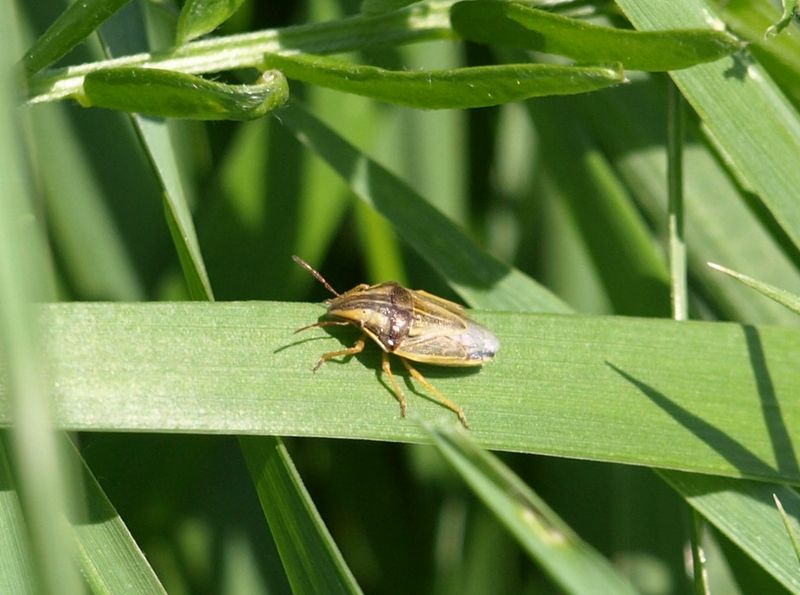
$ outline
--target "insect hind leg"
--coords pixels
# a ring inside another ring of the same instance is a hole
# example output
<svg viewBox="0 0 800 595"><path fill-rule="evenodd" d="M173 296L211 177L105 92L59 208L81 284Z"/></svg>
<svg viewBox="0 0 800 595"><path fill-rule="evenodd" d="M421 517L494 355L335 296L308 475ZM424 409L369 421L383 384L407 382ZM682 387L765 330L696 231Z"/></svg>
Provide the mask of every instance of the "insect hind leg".
<svg viewBox="0 0 800 595"><path fill-rule="evenodd" d="M434 387L413 367L405 359L401 358L403 364L414 379L417 381L439 401L443 405L452 411L457 415L459 420L465 428L469 428L463 409L446 397Z"/></svg>
<svg viewBox="0 0 800 595"><path fill-rule="evenodd" d="M363 351L365 346L364 335L363 335L349 348L323 354L318 360L312 370L314 373L320 368L322 364L331 359L341 356L348 356L357 354Z"/></svg>
<svg viewBox="0 0 800 595"><path fill-rule="evenodd" d="M401 412L401 417L406 417L406 400L404 395L400 388L398 383L391 369L388 353L382 351L382 370L388 377L392 386L393 391L400 404Z"/></svg>

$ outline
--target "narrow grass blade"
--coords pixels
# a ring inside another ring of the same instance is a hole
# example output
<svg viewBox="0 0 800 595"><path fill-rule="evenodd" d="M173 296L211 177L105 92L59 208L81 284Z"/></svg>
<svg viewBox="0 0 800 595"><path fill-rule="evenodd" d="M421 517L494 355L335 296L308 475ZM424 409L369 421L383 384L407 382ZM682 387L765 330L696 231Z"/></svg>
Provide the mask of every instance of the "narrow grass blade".
<svg viewBox="0 0 800 595"><path fill-rule="evenodd" d="M791 438L800 432L800 407L792 397L800 391L796 362L800 356L800 331L788 328L647 319L474 312L474 319L491 329L501 341L500 354L480 370L457 370L426 366L422 372L438 390L464 408L475 438L489 448L653 466L712 474L800 483L800 446ZM358 332L340 329L297 336L293 331L316 320L325 310L310 304L263 302L259 303L67 304L42 307L42 326L48 330L46 345L55 358L52 365L58 425L72 429L322 436L417 442L425 437L417 427L400 418L396 400L381 378L379 349L373 345L347 363L329 362L314 375L309 369L322 353L353 344ZM430 419L453 418L418 386L409 396L409 411ZM0 385L0 407L8 401L8 387ZM10 423L6 413L0 423Z"/></svg>
<svg viewBox="0 0 800 595"><path fill-rule="evenodd" d="M328 531L301 479L282 441L271 437L242 437L240 443L251 475L254 479L260 501L279 551L293 592L299 594L353 594L361 591Z"/></svg>
<svg viewBox="0 0 800 595"><path fill-rule="evenodd" d="M800 593L800 574L798 570L798 560L780 513L775 505L774 497L779 498L795 528L800 520L800 497L795 490L787 486L674 472L661 472L664 479L684 497L690 505L700 513L720 531L792 593Z"/></svg>
<svg viewBox="0 0 800 595"><path fill-rule="evenodd" d="M328 163L352 188L356 195L389 220L398 235L447 280L454 290L474 306L513 310L542 310L564 312L569 310L557 297L522 273L500 262L480 249L459 229L415 192L408 185L362 153L295 102L280 112L280 120L290 127L298 139Z"/></svg>
<svg viewBox="0 0 800 595"><path fill-rule="evenodd" d="M26 53L22 61L25 68L31 74L37 72L65 55L95 30L102 23L126 4L130 0L74 0Z"/></svg>
<svg viewBox="0 0 800 595"><path fill-rule="evenodd" d="M773 494L773 498L775 505L779 512L787 533L792 543L792 546L798 559L798 563L800 563L800 541L798 541L797 533L797 529L789 517L779 497L775 494Z"/></svg>
<svg viewBox="0 0 800 595"><path fill-rule="evenodd" d="M717 264L709 262L708 267L726 274L736 279L742 283L752 288L796 313L800 315L800 297L787 291L766 283L757 280Z"/></svg>
<svg viewBox="0 0 800 595"><path fill-rule="evenodd" d="M513 2L466 1L456 3L451 10L451 20L454 30L468 40L505 45L563 55L587 63L601 63L620 62L625 69L652 71L678 70L706 62L711 62L733 53L742 47L741 42L727 32L699 29L678 29L643 32L601 26Z"/></svg>
<svg viewBox="0 0 800 595"><path fill-rule="evenodd" d="M728 163L731 170L744 186L756 194L796 246L800 247L800 208L795 197L800 184L800 169L796 165L796 157L800 152L800 116L764 70L744 52L732 57L671 74L686 99L699 115L709 137ZM683 26L718 28L725 25L711 11L705 2L698 0L682 0L666 3L655 0L620 0L619 5L637 29L649 30Z"/></svg>
<svg viewBox="0 0 800 595"><path fill-rule="evenodd" d="M422 426L438 451L517 540L531 557L542 566L554 582L568 593L581 594L600 593L633 594L635 590L601 555L578 537L563 520L516 475L492 454L482 449L465 433L454 428Z"/></svg>
<svg viewBox="0 0 800 595"><path fill-rule="evenodd" d="M783 8L782 14L779 20L768 28L765 33L765 37L771 37L779 34L789 26L794 19L800 17L800 7L798 7L798 0L782 0Z"/></svg>
<svg viewBox="0 0 800 595"><path fill-rule="evenodd" d="M619 66L568 66L549 64L518 64L483 66L437 70L396 71L368 65L355 65L321 56L267 54L264 59L263 67L282 70L287 77L399 105L423 109L461 109L491 106L537 97L552 95L567 95L592 91L622 83L624 76Z"/></svg>

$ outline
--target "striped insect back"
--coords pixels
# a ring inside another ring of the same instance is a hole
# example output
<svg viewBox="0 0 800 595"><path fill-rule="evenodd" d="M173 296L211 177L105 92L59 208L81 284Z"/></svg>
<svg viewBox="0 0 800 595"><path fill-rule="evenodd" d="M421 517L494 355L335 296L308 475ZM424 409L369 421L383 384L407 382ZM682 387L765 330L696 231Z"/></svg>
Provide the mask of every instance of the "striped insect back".
<svg viewBox="0 0 800 595"><path fill-rule="evenodd" d="M406 400L391 370L388 357L390 353L398 356L413 378L419 382L442 404L456 413L463 425L468 426L463 409L439 393L407 360L444 366L478 366L494 357L499 349L499 341L491 332L468 318L464 309L457 304L421 290L409 290L394 282L371 285L361 284L342 294L333 289L319 272L297 256L293 256L294 261L307 270L335 296L327 301L329 319L301 328L298 332L312 327L353 325L363 330L361 338L350 348L323 354L314 367L315 371L326 361L336 357L357 354L365 348L364 336L370 337L382 349L382 368L389 378L394 393L401 405L401 415L405 416Z"/></svg>

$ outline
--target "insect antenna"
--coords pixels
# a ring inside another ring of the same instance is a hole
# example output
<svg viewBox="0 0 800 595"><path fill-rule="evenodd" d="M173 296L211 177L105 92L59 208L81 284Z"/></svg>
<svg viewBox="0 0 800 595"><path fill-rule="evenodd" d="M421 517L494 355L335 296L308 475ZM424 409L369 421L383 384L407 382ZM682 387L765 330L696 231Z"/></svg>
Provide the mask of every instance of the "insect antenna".
<svg viewBox="0 0 800 595"><path fill-rule="evenodd" d="M309 272L329 291L333 294L338 297L341 295L334 289L330 285L321 274L305 261L301 258L293 254L292 258L296 263L305 269Z"/></svg>

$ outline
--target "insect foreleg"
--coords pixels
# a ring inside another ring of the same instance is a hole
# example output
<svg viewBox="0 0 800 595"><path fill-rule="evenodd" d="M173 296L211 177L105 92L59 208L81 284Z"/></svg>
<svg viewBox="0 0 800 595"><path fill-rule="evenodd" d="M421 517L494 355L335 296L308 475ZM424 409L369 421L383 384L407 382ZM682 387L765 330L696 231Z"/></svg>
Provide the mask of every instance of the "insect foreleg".
<svg viewBox="0 0 800 595"><path fill-rule="evenodd" d="M352 347L345 349L323 354L318 360L312 370L312 371L316 372L324 362L339 356L347 356L356 354L362 352L365 346L364 335L362 335Z"/></svg>
<svg viewBox="0 0 800 595"><path fill-rule="evenodd" d="M404 395L400 388L396 379L391 370L390 362L388 353L382 351L382 366L383 372L387 375L389 379L396 397L400 404L401 410L401 417L405 417L406 413L406 400Z"/></svg>
<svg viewBox="0 0 800 595"><path fill-rule="evenodd" d="M435 388L414 368L404 359L400 358L403 364L415 380L416 380L421 384L443 405L455 413L462 424L465 428L469 428L463 409L446 397Z"/></svg>

